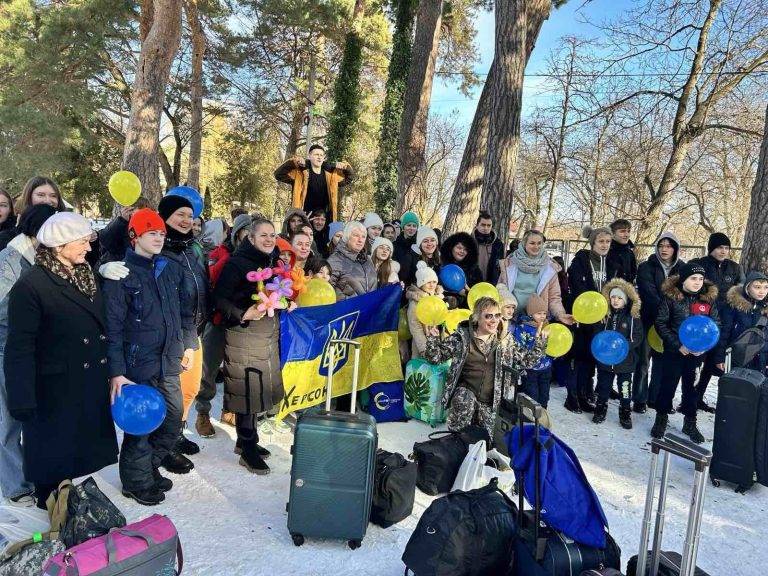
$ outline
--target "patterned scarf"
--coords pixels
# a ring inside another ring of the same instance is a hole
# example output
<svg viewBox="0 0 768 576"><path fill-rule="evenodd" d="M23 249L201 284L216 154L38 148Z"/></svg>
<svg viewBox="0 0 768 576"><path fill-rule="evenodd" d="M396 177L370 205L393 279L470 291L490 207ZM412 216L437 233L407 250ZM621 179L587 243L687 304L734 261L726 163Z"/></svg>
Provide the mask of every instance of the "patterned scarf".
<svg viewBox="0 0 768 576"><path fill-rule="evenodd" d="M525 251L524 246L521 244L512 255L512 263L516 265L519 271L528 274L540 274L549 261L549 257L543 247L541 253L537 256L533 257L528 255Z"/></svg>
<svg viewBox="0 0 768 576"><path fill-rule="evenodd" d="M35 263L72 284L78 290L92 301L96 292L96 285L94 276L89 264L79 264L70 269L67 267L56 257L53 249L43 246L39 246L35 260Z"/></svg>

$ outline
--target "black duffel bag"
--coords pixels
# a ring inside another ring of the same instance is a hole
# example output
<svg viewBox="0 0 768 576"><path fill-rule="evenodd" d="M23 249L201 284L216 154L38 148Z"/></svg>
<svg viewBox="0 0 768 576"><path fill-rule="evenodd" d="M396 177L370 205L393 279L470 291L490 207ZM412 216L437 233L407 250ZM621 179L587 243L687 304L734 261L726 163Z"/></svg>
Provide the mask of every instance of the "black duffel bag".
<svg viewBox="0 0 768 576"><path fill-rule="evenodd" d="M417 465L398 453L393 453L379 449L376 456L376 467L370 521L384 528L390 527L408 517L412 512L414 504L417 475Z"/></svg>
<svg viewBox="0 0 768 576"><path fill-rule="evenodd" d="M509 563L513 545L517 535L517 510L515 505L498 487L495 477L488 486L465 492L458 490L433 501L423 514L406 546L402 559L406 566L406 575L411 571L417 576L484 576L504 574Z"/></svg>
<svg viewBox="0 0 768 576"><path fill-rule="evenodd" d="M490 449L490 437L485 427L477 425L470 425L458 432L452 431L440 431L429 434L429 441L414 444L412 457L418 465L417 486L423 492L429 495L435 495L449 492L453 484L459 469L468 452L470 445L482 440L486 442L486 447Z"/></svg>

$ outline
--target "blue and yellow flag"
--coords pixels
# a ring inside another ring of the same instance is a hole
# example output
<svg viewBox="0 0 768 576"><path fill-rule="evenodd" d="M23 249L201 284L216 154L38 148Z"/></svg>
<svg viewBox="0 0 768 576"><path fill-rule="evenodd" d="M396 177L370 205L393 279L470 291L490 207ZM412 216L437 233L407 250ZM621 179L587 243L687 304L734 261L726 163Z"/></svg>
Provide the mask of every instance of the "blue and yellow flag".
<svg viewBox="0 0 768 576"><path fill-rule="evenodd" d="M402 289L395 284L364 295L348 299L332 305L303 308L280 315L280 357L285 394L277 418L281 419L291 412L316 405L325 401L329 359L328 358L329 340L342 338L355 340L361 343L358 389L362 390L374 383L403 380L399 353L397 328ZM332 396L336 397L351 392L354 361L354 351L344 346L336 346Z"/></svg>

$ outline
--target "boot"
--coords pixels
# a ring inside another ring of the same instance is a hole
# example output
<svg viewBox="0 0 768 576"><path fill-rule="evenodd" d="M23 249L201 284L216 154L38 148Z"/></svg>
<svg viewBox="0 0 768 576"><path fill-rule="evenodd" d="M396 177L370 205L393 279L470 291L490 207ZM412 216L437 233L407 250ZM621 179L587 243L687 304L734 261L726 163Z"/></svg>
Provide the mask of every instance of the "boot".
<svg viewBox="0 0 768 576"><path fill-rule="evenodd" d="M223 424L235 427L235 415L234 413L222 410L220 421Z"/></svg>
<svg viewBox="0 0 768 576"><path fill-rule="evenodd" d="M240 457L239 464L244 467L250 472L259 475L266 475L270 473L270 468L259 454L257 448L257 444L251 441L241 443L242 453Z"/></svg>
<svg viewBox="0 0 768 576"><path fill-rule="evenodd" d="M196 419L195 426L198 435L205 438L209 438L215 436L215 429L212 424L210 420L210 416L207 414L198 414Z"/></svg>
<svg viewBox="0 0 768 576"><path fill-rule="evenodd" d="M164 493L156 487L154 487L144 490L138 490L130 491L123 489L122 494L126 497L134 500L140 504L147 506L154 506L164 501L165 497Z"/></svg>
<svg viewBox="0 0 768 576"><path fill-rule="evenodd" d="M577 397L569 394L566 399L564 406L566 409L574 413L581 414L582 410L580 407L579 401Z"/></svg>
<svg viewBox="0 0 768 576"><path fill-rule="evenodd" d="M265 460L268 459L271 454L269 450L263 447L258 444L256 444L255 448L257 453ZM236 443L234 450L234 454L241 455L243 451L242 445L243 441L237 438Z"/></svg>
<svg viewBox="0 0 768 576"><path fill-rule="evenodd" d="M173 486L173 482L169 479L161 475L159 469L153 467L153 477L155 482L154 487L158 490L162 492L167 492L171 490Z"/></svg>
<svg viewBox="0 0 768 576"><path fill-rule="evenodd" d="M620 424L623 428L628 430L632 429L631 409L628 407L619 407L619 418Z"/></svg>
<svg viewBox="0 0 768 576"><path fill-rule="evenodd" d="M634 402L632 410L637 413L641 414L646 413L647 409L647 405L646 403L638 402Z"/></svg>
<svg viewBox="0 0 768 576"><path fill-rule="evenodd" d="M165 456L161 462L161 466L169 472L176 474L184 474L188 473L194 468L194 464L182 454L175 452L171 452Z"/></svg>
<svg viewBox="0 0 768 576"><path fill-rule="evenodd" d="M579 405L582 411L586 413L593 413L595 409L595 403L593 399L589 396L579 396L578 399Z"/></svg>
<svg viewBox="0 0 768 576"><path fill-rule="evenodd" d="M651 436L654 438L659 439L663 437L667 427L668 423L668 414L664 413L657 412L654 424L651 430Z"/></svg>
<svg viewBox="0 0 768 576"><path fill-rule="evenodd" d="M594 413L592 420L594 424L599 424L603 423L606 419L607 413L607 403L601 402L595 406Z"/></svg>
<svg viewBox="0 0 768 576"><path fill-rule="evenodd" d="M691 417L684 417L684 424L682 430L684 434L688 435L692 442L699 444L703 443L706 440L697 427L696 418L695 416Z"/></svg>
<svg viewBox="0 0 768 576"><path fill-rule="evenodd" d="M186 429L186 422L183 422L182 425L182 431L177 442L175 447L175 451L179 452L185 455L194 455L200 452L200 448L199 445L185 437L183 433L183 430Z"/></svg>
<svg viewBox="0 0 768 576"><path fill-rule="evenodd" d="M702 399L703 400L699 400L697 405L697 409L703 412L710 413L715 413L716 411L715 407L711 406L708 404Z"/></svg>

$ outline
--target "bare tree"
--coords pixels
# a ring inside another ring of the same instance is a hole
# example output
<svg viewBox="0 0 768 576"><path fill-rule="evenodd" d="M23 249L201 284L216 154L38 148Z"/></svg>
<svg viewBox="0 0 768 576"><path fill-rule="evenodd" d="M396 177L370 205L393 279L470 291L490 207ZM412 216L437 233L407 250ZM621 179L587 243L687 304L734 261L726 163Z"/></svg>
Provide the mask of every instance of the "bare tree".
<svg viewBox="0 0 768 576"><path fill-rule="evenodd" d="M206 38L201 21L198 9L198 0L184 0L184 6L188 23L191 29L192 47L192 73L190 81L191 121L191 130L189 154L189 164L187 181L189 186L199 190L200 168L203 133L203 66L206 47Z"/></svg>

